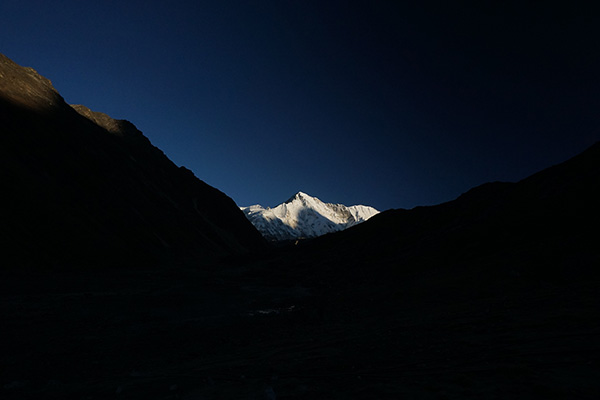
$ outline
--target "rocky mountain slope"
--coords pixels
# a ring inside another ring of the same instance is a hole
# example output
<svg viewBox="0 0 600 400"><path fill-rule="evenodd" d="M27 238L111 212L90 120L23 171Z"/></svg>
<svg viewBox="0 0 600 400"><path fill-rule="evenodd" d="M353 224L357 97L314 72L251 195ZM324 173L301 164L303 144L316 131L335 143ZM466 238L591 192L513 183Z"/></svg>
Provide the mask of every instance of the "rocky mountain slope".
<svg viewBox="0 0 600 400"><path fill-rule="evenodd" d="M269 240L276 241L292 240L300 238L314 238L328 233L335 232L345 229L367 220L380 212L372 207L360 205L350 206L339 204L324 203L317 198L302 192L298 192L287 201L273 208L265 208L259 205L255 205L247 207L241 207L241 209L254 226Z"/></svg>
<svg viewBox="0 0 600 400"><path fill-rule="evenodd" d="M104 114L91 111L85 107L68 105L48 80L32 69L20 66L0 54L0 168L2 172L2 196L0 203L5 214L0 229L5 265L29 265L33 266L107 264L145 264L173 256L203 259L247 252L263 246L264 241L231 199L221 192L196 178L192 172L173 163L128 121L115 120Z"/></svg>

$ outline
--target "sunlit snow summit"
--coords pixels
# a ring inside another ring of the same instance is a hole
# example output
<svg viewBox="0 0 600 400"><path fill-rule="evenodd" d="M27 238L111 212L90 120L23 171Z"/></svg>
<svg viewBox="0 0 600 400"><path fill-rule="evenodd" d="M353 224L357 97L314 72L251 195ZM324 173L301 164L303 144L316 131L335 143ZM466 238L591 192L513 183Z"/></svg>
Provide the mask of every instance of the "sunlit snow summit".
<svg viewBox="0 0 600 400"><path fill-rule="evenodd" d="M379 212L375 208L361 205L349 206L338 204L325 203L318 199L302 192L299 192L285 202L273 208L265 208L260 205L254 205L247 207L240 207L248 219L263 235L267 240L276 241L292 240L302 238L311 238L342 230L367 220Z"/></svg>

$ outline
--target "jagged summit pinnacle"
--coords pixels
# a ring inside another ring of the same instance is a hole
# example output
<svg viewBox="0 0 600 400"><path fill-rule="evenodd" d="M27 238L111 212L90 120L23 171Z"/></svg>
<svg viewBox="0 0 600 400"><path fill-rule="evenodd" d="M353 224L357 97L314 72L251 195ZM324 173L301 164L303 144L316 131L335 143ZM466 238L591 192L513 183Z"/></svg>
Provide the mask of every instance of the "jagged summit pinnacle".
<svg viewBox="0 0 600 400"><path fill-rule="evenodd" d="M317 199L301 191L299 191L283 203L287 204L291 203L297 200L301 201L305 201L311 199Z"/></svg>
<svg viewBox="0 0 600 400"><path fill-rule="evenodd" d="M265 208L260 205L255 205L247 207L240 207L246 216L263 235L267 239L274 241L291 240L299 238L308 238L320 236L327 233L343 230L366 220L379 212L370 206L347 206L339 204L324 203L319 199L300 191L281 204L272 208Z"/></svg>

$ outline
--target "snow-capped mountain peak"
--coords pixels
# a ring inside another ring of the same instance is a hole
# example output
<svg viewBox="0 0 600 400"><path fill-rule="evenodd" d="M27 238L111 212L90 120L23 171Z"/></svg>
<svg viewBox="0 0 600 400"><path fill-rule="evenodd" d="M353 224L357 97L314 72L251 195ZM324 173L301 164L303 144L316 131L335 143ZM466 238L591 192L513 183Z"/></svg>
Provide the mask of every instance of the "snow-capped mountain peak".
<svg viewBox="0 0 600 400"><path fill-rule="evenodd" d="M308 202L308 201L317 199L301 191L299 191L285 202L286 203L290 203L296 200L297 200L304 202Z"/></svg>
<svg viewBox="0 0 600 400"><path fill-rule="evenodd" d="M366 220L379 212L375 209L368 206L359 205L350 207L340 204L325 203L317 198L300 191L283 203L273 208L265 208L259 205L255 205L247 207L240 207L246 216L261 233L269 240L277 241L316 237L328 233L342 230Z"/></svg>

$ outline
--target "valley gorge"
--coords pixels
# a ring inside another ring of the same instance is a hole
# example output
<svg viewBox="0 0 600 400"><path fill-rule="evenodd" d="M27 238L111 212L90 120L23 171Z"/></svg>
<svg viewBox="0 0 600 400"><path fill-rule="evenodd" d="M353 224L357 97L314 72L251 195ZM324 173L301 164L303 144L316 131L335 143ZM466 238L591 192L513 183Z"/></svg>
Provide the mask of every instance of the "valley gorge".
<svg viewBox="0 0 600 400"><path fill-rule="evenodd" d="M199 180L190 169L176 166L132 124L80 106L69 106L47 79L0 54L0 166L2 193L0 292L0 398L9 399L329 399L463 398L596 399L600 374L599 265L600 143L518 182L494 182L475 187L454 200L433 206L383 211L348 229L287 246L271 247L229 196Z"/></svg>

